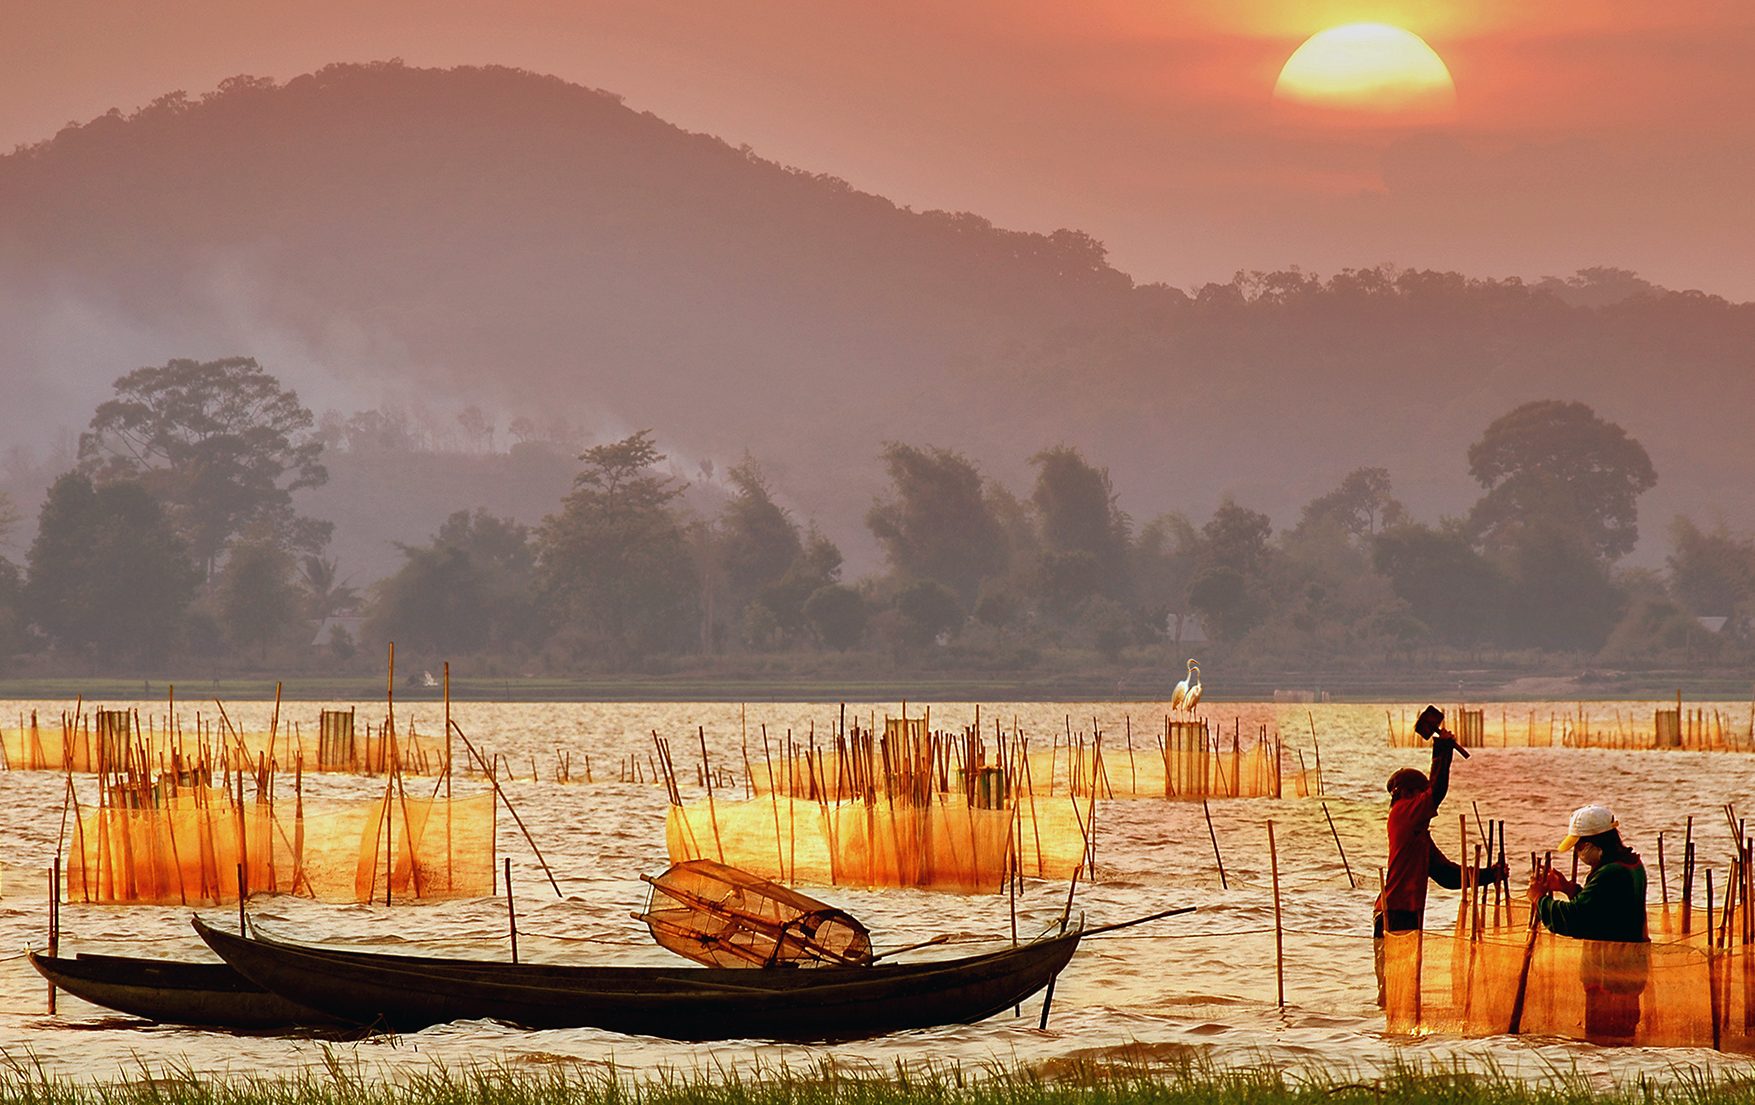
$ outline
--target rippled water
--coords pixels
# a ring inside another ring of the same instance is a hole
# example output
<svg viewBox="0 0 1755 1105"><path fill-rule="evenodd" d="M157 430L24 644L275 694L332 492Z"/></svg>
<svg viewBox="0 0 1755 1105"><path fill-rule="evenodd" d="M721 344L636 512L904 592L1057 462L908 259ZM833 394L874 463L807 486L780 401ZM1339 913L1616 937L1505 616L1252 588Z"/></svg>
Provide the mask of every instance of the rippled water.
<svg viewBox="0 0 1755 1105"><path fill-rule="evenodd" d="M1035 1062L1125 1054L1140 1058L1201 1051L1219 1061L1365 1066L1452 1058L1527 1072L1575 1068L1603 1078L1701 1065L1749 1065L1705 1050L1605 1049L1563 1041L1385 1037L1375 1004L1369 922L1383 846L1384 778L1398 766L1426 766L1424 750L1387 748L1386 713L1411 718L1420 704L1286 706L1216 703L1204 711L1218 729L1275 727L1291 748L1320 738L1328 808L1360 886L1350 889L1321 804L1309 798L1214 800L1210 810L1231 886L1222 890L1200 805L1159 801L1111 802L1100 808L1099 883L1079 889L1077 905L1093 925L1187 904L1199 912L1085 943L1058 983L1048 1031L1036 1030L1041 998L984 1024L917 1031L832 1049L840 1061ZM506 788L554 870L562 895L556 897L510 818L499 818L499 849L513 858L522 958L625 965L672 962L628 915L645 901L638 874L665 868L663 791L653 785L614 782L619 758L646 754L654 730L673 739L680 773L692 777L698 725L718 765L741 765L740 733L831 730L839 705L687 703L469 704L453 708L462 728L525 775ZM590 1030L528 1032L476 1021L350 1043L145 1026L62 995L57 1017L45 1015L45 984L17 954L45 940L47 873L60 821L63 778L48 773L0 772L4 881L0 925L0 1050L72 1076L116 1077L162 1061L217 1073L267 1073L320 1065L332 1048L371 1071L424 1061L538 1063L564 1058L634 1069L809 1062L827 1050L742 1042L688 1045ZM1703 861L1720 867L1730 848L1722 804L1755 810L1755 758L1746 754L1485 748L1458 762L1437 837L1454 856L1458 817L1478 801L1482 817L1506 820L1513 855L1553 847L1573 807L1597 800L1617 809L1627 838L1655 868L1657 833L1679 839L1684 817L1693 813ZM421 947L487 959L509 956L504 898L413 905L324 905L284 898L253 902L253 917L278 933L301 939ZM814 892L867 922L880 949L950 932L973 940L1004 939L1010 925L1006 898L824 887ZM63 954L81 950L209 959L181 908L69 905L63 907ZM1050 731L1101 729L1113 769L1130 719L1140 749L1163 720L1163 703L982 703L981 718L1046 739ZM1285 1007L1278 1009L1266 821L1276 822L1285 927ZM1067 886L1032 882L1019 903L1019 932L1039 932L1059 917ZM1488 734L1578 709L1568 702L1487 707ZM367 796L379 788L368 779L306 776L307 793ZM1654 702L1589 706L1604 725L1618 715L1649 729ZM575 777L589 753L596 783L555 783L556 749L570 751ZM439 704L398 701L398 719L413 715L424 732L441 732ZM933 703L934 728L973 721L975 704ZM242 728L266 728L267 705L227 706ZM0 703L0 719L34 708L56 717L64 703ZM1434 891L1430 924L1454 917L1455 895ZM1748 703L1718 703L1727 724L1750 725ZM901 712L897 702L847 706L867 719ZM314 728L316 705L292 704L284 714ZM381 704L359 703L361 716L378 716Z"/></svg>

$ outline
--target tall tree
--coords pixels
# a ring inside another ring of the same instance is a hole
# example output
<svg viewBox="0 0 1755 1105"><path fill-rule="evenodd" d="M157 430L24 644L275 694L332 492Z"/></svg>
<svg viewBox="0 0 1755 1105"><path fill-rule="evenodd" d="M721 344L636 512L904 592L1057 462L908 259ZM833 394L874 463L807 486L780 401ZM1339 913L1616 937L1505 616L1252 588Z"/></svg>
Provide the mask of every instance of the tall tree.
<svg viewBox="0 0 1755 1105"><path fill-rule="evenodd" d="M1126 593L1126 556L1129 539L1129 518L1118 508L1107 470L1090 465L1075 448L1063 446L1040 451L1030 459L1037 469L1037 479L1030 499L1040 523L1043 544L1047 550L1061 553L1088 552L1104 576L1106 593Z"/></svg>
<svg viewBox="0 0 1755 1105"><path fill-rule="evenodd" d="M1697 616L1723 616L1735 618L1741 613L1755 614L1755 540L1734 536L1722 525L1710 532L1703 531L1687 518L1678 517L1671 527L1672 549L1668 561L1671 589L1684 606Z"/></svg>
<svg viewBox="0 0 1755 1105"><path fill-rule="evenodd" d="M733 609L740 609L765 588L778 583L804 551L799 530L783 508L774 501L765 477L753 460L747 458L726 472L734 490L719 516L717 545L724 573L728 599Z"/></svg>
<svg viewBox="0 0 1755 1105"><path fill-rule="evenodd" d="M1299 525L1300 530L1332 524L1355 539L1370 538L1385 528L1406 519L1405 507L1393 494L1391 480L1387 469L1379 467L1361 467L1350 472L1335 490L1310 501L1303 509Z"/></svg>
<svg viewBox="0 0 1755 1105"><path fill-rule="evenodd" d="M423 546L398 546L406 559L399 570L375 589L367 633L373 641L394 640L409 648L442 655L474 652L490 646L502 649L537 646L542 630L534 602L534 554L526 526L479 509L455 511L442 523L431 542Z"/></svg>
<svg viewBox="0 0 1755 1105"><path fill-rule="evenodd" d="M97 487L82 473L67 473L52 485L39 515L38 531L27 556L26 610L33 621L59 648L91 652L104 659L160 654L179 631L202 574L189 558L187 546L170 524L158 502L138 483L123 480Z"/></svg>
<svg viewBox="0 0 1755 1105"><path fill-rule="evenodd" d="M1092 598L1101 595L1113 599L1132 595L1128 568L1129 519L1117 507L1107 470L1088 464L1076 448L1062 446L1041 451L1030 458L1038 473L1030 500L1040 527L1042 550L1038 558L1035 582L1041 608L1063 623L1082 613Z"/></svg>
<svg viewBox="0 0 1755 1105"><path fill-rule="evenodd" d="M1564 526L1576 532L1596 554L1611 561L1631 551L1637 541L1637 498L1656 484L1657 476L1646 450L1620 426L1600 418L1584 403L1548 400L1525 403L1491 423L1467 453L1470 473L1487 492L1470 514L1471 531L1490 548L1504 546L1519 527L1535 524Z"/></svg>
<svg viewBox="0 0 1755 1105"><path fill-rule="evenodd" d="M114 397L99 406L78 447L82 471L98 479L135 478L164 503L208 576L228 542L250 525L271 525L284 547L295 552L316 552L328 541L331 525L299 517L292 508L292 492L324 484L328 475L320 460L322 446L313 433L313 416L295 395L251 358L236 357L207 362L176 358L161 366L140 368L116 380Z"/></svg>
<svg viewBox="0 0 1755 1105"><path fill-rule="evenodd" d="M258 649L260 658L266 663L269 644L286 637L292 629L306 626L299 614L299 597L293 581L293 559L270 538L243 538L234 543L218 580L217 595L221 620L230 641L241 649Z"/></svg>
<svg viewBox="0 0 1755 1105"><path fill-rule="evenodd" d="M558 513L544 520L537 543L540 585L555 614L562 618L568 636L581 649L613 664L650 650L686 647L695 626L696 576L675 502L684 485L656 468L665 457L652 443L650 430L642 430L619 442L593 447L581 455L584 466Z"/></svg>
<svg viewBox="0 0 1755 1105"><path fill-rule="evenodd" d="M1502 633L1509 581L1495 565L1475 550L1462 532L1454 528L1436 530L1422 525L1405 524L1388 529L1373 540L1372 551L1374 567L1389 579L1395 594L1407 603L1410 612L1437 640L1464 646L1478 644Z"/></svg>
<svg viewBox="0 0 1755 1105"><path fill-rule="evenodd" d="M951 588L965 605L973 602L982 580L1004 568L1006 553L1004 534L985 497L982 477L973 464L959 453L941 448L923 449L900 443L889 443L881 453L893 487L892 497L875 503L867 515L867 525L877 539L893 569L909 579L937 581Z"/></svg>

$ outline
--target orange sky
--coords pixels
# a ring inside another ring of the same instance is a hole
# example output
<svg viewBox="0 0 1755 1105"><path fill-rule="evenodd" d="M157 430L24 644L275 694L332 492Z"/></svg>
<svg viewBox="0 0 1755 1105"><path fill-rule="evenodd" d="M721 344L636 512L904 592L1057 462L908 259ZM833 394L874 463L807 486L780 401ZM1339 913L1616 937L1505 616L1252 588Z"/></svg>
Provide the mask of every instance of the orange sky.
<svg viewBox="0 0 1755 1105"><path fill-rule="evenodd" d="M1755 170L1755 5L1745 0L1451 0L1204 0L892 0L883 4L784 0L505 0L490 7L473 0L157 0L10 0L0 23L0 144L27 142L117 105L127 111L168 90L203 91L238 72L287 78L330 62L402 57L411 64L504 63L623 93L630 105L918 207L970 209L1021 229L1082 228L1107 241L1117 264L1140 277L1187 285L1243 269L1297 265L1318 271L1388 261L1496 276L1562 274L1594 264L1630 267L1659 282L1755 300L1755 208L1746 199ZM1305 36L1328 25L1365 20L1391 22L1422 34L1448 63L1458 85L1459 123L1438 132L1350 131L1290 126L1268 99L1278 67Z"/></svg>

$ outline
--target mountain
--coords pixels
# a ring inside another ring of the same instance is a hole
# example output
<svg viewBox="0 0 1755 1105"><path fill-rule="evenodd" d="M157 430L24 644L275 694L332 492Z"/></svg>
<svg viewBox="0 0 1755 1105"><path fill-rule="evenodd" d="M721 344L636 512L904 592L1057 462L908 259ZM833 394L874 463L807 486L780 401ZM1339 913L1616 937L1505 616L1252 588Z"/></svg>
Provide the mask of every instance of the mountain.
<svg viewBox="0 0 1755 1105"><path fill-rule="evenodd" d="M1362 463L1388 466L1418 515L1462 510L1474 498L1462 452L1493 417L1530 398L1580 399L1625 426L1651 450L1661 482L1645 503L1648 537L1678 510L1755 529L1755 503L1735 492L1755 462L1742 414L1755 398L1755 307L1623 280L1535 286L1449 274L1371 270L1322 280L1296 273L1256 274L1189 292L1136 282L1106 263L1103 245L1076 231L1035 234L998 229L976 215L915 211L629 109L615 96L509 68L416 69L388 63L331 67L282 83L237 77L199 99L173 93L130 115L115 111L0 159L0 358L13 394L0 431L20 441L50 425L81 426L117 375L174 356L254 355L319 407L399 403L563 417L603 438L650 426L679 461L762 459L786 499L848 546L864 543L861 518L883 477L875 454L887 439L956 446L1017 489L1026 491L1032 452L1068 442L1111 469L1123 507L1141 518L1174 508L1202 517L1225 492L1282 520ZM404 491L425 503L398 524L471 505L416 477ZM340 506L352 526L380 512Z"/></svg>

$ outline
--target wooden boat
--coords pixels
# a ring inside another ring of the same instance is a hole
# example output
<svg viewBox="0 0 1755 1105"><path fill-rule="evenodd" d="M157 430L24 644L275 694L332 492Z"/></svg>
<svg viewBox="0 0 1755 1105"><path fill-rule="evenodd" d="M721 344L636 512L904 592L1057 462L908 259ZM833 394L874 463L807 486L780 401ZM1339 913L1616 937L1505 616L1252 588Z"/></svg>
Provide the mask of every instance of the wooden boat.
<svg viewBox="0 0 1755 1105"><path fill-rule="evenodd" d="M37 971L58 988L95 1005L161 1023L241 1029L282 1029L306 1026L333 1026L344 1023L307 1007L299 1006L251 982L224 963L197 963L81 953L69 959L30 952L28 958Z"/></svg>
<svg viewBox="0 0 1755 1105"><path fill-rule="evenodd" d="M863 1038L909 1029L978 1021L1015 1006L1050 983L1075 952L1082 933L1077 930L991 953L931 962L783 969L691 967L592 967L461 960L318 948L256 935L244 937L210 928L197 917L193 923L203 940L240 974L280 996L355 1024L408 1032L460 1019L491 1019L531 1028L588 1027L688 1041L747 1039L800 1041Z"/></svg>

